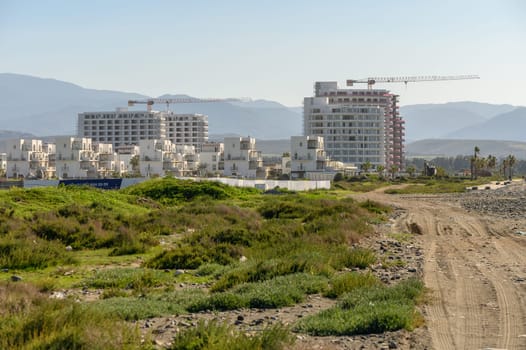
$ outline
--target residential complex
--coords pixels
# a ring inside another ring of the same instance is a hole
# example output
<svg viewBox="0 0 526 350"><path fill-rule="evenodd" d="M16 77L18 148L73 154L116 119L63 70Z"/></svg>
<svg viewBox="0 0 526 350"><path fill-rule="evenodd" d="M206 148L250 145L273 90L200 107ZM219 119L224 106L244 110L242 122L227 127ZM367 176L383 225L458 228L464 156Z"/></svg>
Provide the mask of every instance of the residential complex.
<svg viewBox="0 0 526 350"><path fill-rule="evenodd" d="M304 136L319 136L324 137L326 154L333 160L360 165L368 162L375 168L382 166L388 169L395 165L400 171L404 164L404 120L399 116L398 103L398 96L382 89L339 89L337 82L315 82L314 97L305 97L304 102Z"/></svg>
<svg viewBox="0 0 526 350"><path fill-rule="evenodd" d="M94 142L111 143L116 149L122 146L138 145L141 140L155 140L166 139L177 145L191 145L198 149L208 140L208 119L206 115L198 114L176 114L171 112L151 111L130 111L126 108L120 108L115 111L109 112L86 112L78 114L78 136L91 138Z"/></svg>

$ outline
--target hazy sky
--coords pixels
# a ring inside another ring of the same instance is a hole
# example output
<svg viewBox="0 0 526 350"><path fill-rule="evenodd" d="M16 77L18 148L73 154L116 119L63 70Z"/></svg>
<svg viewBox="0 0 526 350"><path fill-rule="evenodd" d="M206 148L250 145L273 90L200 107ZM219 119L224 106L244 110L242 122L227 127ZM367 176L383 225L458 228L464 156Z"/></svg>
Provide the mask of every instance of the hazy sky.
<svg viewBox="0 0 526 350"><path fill-rule="evenodd" d="M131 91L153 96L168 93L184 93L199 97L249 97L275 100L289 106L301 106L304 96L312 95L314 81L335 80L343 84L346 79L374 76L479 74L482 80L456 81L382 85L400 94L402 105L466 100L526 105L526 1L519 0L427 1L382 0L302 1L273 0L219 1L131 1L92 0L86 1L47 1L0 0L0 71L47 77L68 81L89 88Z"/></svg>

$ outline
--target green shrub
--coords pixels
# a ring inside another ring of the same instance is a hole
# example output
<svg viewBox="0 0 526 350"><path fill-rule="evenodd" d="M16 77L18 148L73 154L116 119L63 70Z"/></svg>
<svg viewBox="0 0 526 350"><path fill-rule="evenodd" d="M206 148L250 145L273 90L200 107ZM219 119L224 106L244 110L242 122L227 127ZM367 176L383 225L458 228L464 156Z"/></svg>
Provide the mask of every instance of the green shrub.
<svg viewBox="0 0 526 350"><path fill-rule="evenodd" d="M16 286L10 286L8 291L5 285L0 287L0 292L4 297L0 302L2 313L0 320L0 348L5 349L120 349L139 349L141 345L139 334L111 315L102 313L78 303L65 300L52 300L37 294L20 285ZM20 295L12 295L16 293Z"/></svg>
<svg viewBox="0 0 526 350"><path fill-rule="evenodd" d="M249 336L243 332L237 331L231 326L226 325L214 320L206 322L201 320L196 327L189 328L177 334L170 348L172 350L221 350L225 349L234 350L244 350L248 349L259 350L277 350L284 349L286 345L292 344L294 339L288 330L280 324L269 327L265 329L256 335Z"/></svg>
<svg viewBox="0 0 526 350"><path fill-rule="evenodd" d="M334 307L323 311L318 314L306 317L298 322L295 326L295 330L319 336L379 333L401 329L412 330L421 321L421 317L415 309L415 304L423 293L423 283L415 278L400 282L397 286L386 287L381 285L365 286L361 288L354 289L347 293L342 295L339 303Z"/></svg>
<svg viewBox="0 0 526 350"><path fill-rule="evenodd" d="M380 282L372 273L368 273L348 272L350 273L345 273L334 276L331 280L331 287L325 294L326 297L334 298L361 288L374 286L379 284Z"/></svg>
<svg viewBox="0 0 526 350"><path fill-rule="evenodd" d="M76 262L72 255L67 253L64 246L57 242L50 242L36 238L32 239L30 236L26 237L15 237L11 235L9 236L0 238L0 267L15 269L25 269L29 268L34 269L45 268L49 266L54 266L60 264L73 264Z"/></svg>
<svg viewBox="0 0 526 350"><path fill-rule="evenodd" d="M146 288L161 286L165 284L170 283L173 279L172 275L161 271L136 268L114 268L110 269L105 269L95 272L94 276L84 279L81 283L83 286L93 288L122 288L138 290Z"/></svg>

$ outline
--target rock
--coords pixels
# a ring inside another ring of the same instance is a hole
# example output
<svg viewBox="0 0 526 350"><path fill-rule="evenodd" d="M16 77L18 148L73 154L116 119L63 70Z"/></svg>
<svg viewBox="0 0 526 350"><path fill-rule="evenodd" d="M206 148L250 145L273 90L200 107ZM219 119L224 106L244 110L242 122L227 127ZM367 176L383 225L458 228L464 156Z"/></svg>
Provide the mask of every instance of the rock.
<svg viewBox="0 0 526 350"><path fill-rule="evenodd" d="M397 349L398 347L396 342L392 340L388 342L389 349Z"/></svg>
<svg viewBox="0 0 526 350"><path fill-rule="evenodd" d="M22 280L22 277L17 275L12 275L10 279L12 280L10 281L17 282Z"/></svg>
<svg viewBox="0 0 526 350"><path fill-rule="evenodd" d="M5 273L6 273L10 270L7 268L3 268L1 271Z"/></svg>
<svg viewBox="0 0 526 350"><path fill-rule="evenodd" d="M238 321L243 321L244 320L244 316L240 315L238 315L237 318Z"/></svg>
<svg viewBox="0 0 526 350"><path fill-rule="evenodd" d="M68 251L73 251L73 249L71 245L67 245L69 246L66 246L65 250L66 248L66 251L70 252Z"/></svg>
<svg viewBox="0 0 526 350"><path fill-rule="evenodd" d="M245 256L241 256L239 259L239 262L246 262L248 260Z"/></svg>
<svg viewBox="0 0 526 350"><path fill-rule="evenodd" d="M185 271L181 269L177 269L174 273L175 276L177 276L185 273Z"/></svg>

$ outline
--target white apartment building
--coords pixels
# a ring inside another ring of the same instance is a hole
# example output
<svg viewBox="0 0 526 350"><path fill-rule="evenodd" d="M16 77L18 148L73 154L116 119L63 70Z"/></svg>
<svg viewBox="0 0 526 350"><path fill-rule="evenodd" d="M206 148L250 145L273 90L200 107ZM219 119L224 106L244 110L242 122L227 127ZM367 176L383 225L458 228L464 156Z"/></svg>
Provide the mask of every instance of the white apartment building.
<svg viewBox="0 0 526 350"><path fill-rule="evenodd" d="M83 137L89 137L95 142L110 143L116 148L125 145L139 145L139 140L156 140L165 139L170 140L173 144L184 145L193 145L198 151L202 144L208 141L208 116L199 114L176 114L171 112L151 111L130 111L126 108L120 108L115 111L109 112L86 112L78 114L78 136Z"/></svg>
<svg viewBox="0 0 526 350"><path fill-rule="evenodd" d="M196 173L199 163L199 158L195 151L195 147L188 145L175 145L169 140L141 140L139 146L140 153L139 164L140 174L145 177L170 175L177 176L188 176Z"/></svg>
<svg viewBox="0 0 526 350"><path fill-rule="evenodd" d="M392 94L388 90L376 89L339 89L337 82L316 82L314 96L304 98L304 135L310 135L323 136L325 141L325 150L331 159L347 163L353 163L359 165L370 162L373 167L383 166L388 167L395 165L402 170L404 153L404 122L399 115L397 103L397 96Z"/></svg>
<svg viewBox="0 0 526 350"><path fill-rule="evenodd" d="M55 138L55 169L56 175L59 179L78 178L94 178L98 177L98 161L90 138L84 138L65 136L60 136Z"/></svg>
<svg viewBox="0 0 526 350"><path fill-rule="evenodd" d="M160 139L165 138L166 134L164 113L157 111L129 111L125 108L120 108L115 111L97 112L89 112L79 113L78 118L78 133L79 137L90 138L95 142L110 143L115 147L123 145L138 145L140 140L151 139Z"/></svg>
<svg viewBox="0 0 526 350"><path fill-rule="evenodd" d="M0 172L1 174L5 174L6 173L7 165L7 154L5 153L0 153Z"/></svg>
<svg viewBox="0 0 526 350"><path fill-rule="evenodd" d="M320 136L291 136L291 143L290 166L291 179L304 178L309 178L310 173L320 173L325 172L327 165L328 159L325 153L324 146L324 139Z"/></svg>
<svg viewBox="0 0 526 350"><path fill-rule="evenodd" d="M224 143L216 142L209 142L205 143L201 146L201 152L199 153L200 159L200 164L199 168L201 177L210 174L222 174L224 169Z"/></svg>
<svg viewBox="0 0 526 350"><path fill-rule="evenodd" d="M53 175L48 166L48 155L42 141L33 139L15 139L6 141L6 176L9 178L16 178L20 177L31 178L48 178Z"/></svg>
<svg viewBox="0 0 526 350"><path fill-rule="evenodd" d="M201 146L208 141L208 118L206 115L198 114L177 114L169 112L165 114L166 128L166 138L176 145L193 145L197 151L201 151Z"/></svg>
<svg viewBox="0 0 526 350"><path fill-rule="evenodd" d="M261 152L256 150L256 142L255 138L247 137L229 137L224 139L224 170L223 172L225 176L237 176L247 178L256 178L258 170L261 170L263 163Z"/></svg>

